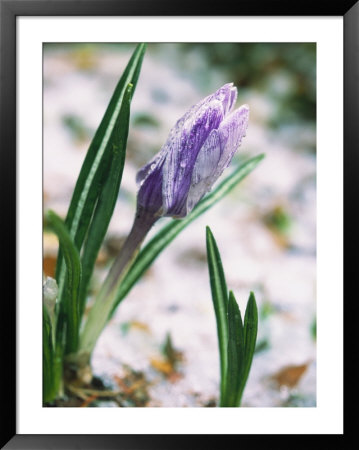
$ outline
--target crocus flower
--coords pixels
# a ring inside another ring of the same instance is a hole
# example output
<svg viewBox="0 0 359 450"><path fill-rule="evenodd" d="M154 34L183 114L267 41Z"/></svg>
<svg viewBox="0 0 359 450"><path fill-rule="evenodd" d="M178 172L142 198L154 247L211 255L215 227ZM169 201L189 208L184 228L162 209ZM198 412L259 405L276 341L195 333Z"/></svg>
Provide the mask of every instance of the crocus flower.
<svg viewBox="0 0 359 450"><path fill-rule="evenodd" d="M234 154L239 146L247 128L249 112L248 106L244 105L232 112L237 96L237 90L230 82L219 89L190 108L171 130L167 140L157 155L137 173L137 181L140 185L137 200L137 210L132 228L124 243L120 253L115 260L103 285L100 294L103 298L110 297L110 292L114 292L130 266L142 242L155 222L162 216L177 217L185 217L199 201L211 188L223 171L229 164ZM99 313L94 307L91 312L95 315ZM99 301L99 308L104 308Z"/></svg>
<svg viewBox="0 0 359 450"><path fill-rule="evenodd" d="M138 212L145 211L156 217L167 216L180 218L186 216L200 200L211 188L223 171L230 163L244 136L248 125L249 109L246 104L232 111L237 98L237 90L232 83L228 83L192 107L177 122L171 130L167 140L157 155L137 173L137 181L140 185L137 200Z"/></svg>
<svg viewBox="0 0 359 450"><path fill-rule="evenodd" d="M248 122L249 110L246 104L232 112L237 96L237 90L230 82L190 108L171 130L166 142L156 156L137 173L137 181L140 185L137 200L137 209L132 228L112 266L103 284L88 318L88 323L95 321L105 322L109 316L111 305L120 284L130 267L145 237L155 222L163 216L184 218L211 188L223 171L230 163L245 134ZM81 348L91 351L97 338L92 329L87 327L81 335Z"/></svg>

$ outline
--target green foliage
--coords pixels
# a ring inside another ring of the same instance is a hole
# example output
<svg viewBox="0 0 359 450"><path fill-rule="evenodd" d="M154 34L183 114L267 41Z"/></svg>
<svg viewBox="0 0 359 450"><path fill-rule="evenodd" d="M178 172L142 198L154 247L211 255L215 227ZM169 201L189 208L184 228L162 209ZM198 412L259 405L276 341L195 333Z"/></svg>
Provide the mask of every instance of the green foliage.
<svg viewBox="0 0 359 450"><path fill-rule="evenodd" d="M113 153L110 166L99 196L88 231L82 257L83 276L80 291L80 313L82 317L85 305L88 287L94 268L96 259L110 222L116 203L120 187L125 159L127 139L128 135L130 111L130 107L133 85L129 84L125 92L118 120L118 126L115 127L113 135Z"/></svg>
<svg viewBox="0 0 359 450"><path fill-rule="evenodd" d="M45 227L56 234L59 240L59 244L64 258L66 269L66 287L63 294L62 301L62 308L55 312L57 320L57 327L58 333L54 333L55 318L51 318L45 305L43 307L43 401L48 402L54 399L58 394L62 381L62 375L63 371L62 362L62 357L64 353L70 353L77 350L78 343L80 322L78 296L81 277L81 264L79 254L76 248L64 222L52 211L48 211L45 215Z"/></svg>
<svg viewBox="0 0 359 450"><path fill-rule="evenodd" d="M208 263L213 303L217 320L217 328L219 347L221 375L221 398L224 398L225 392L225 379L228 365L227 360L228 334L228 293L226 281L218 248L210 229L207 226L206 233L206 242L208 259Z"/></svg>
<svg viewBox="0 0 359 450"><path fill-rule="evenodd" d="M54 349L52 337L52 326L50 318L45 306L43 306L43 334L42 332L43 340L43 401L46 402L50 401L56 393L53 392L54 388L53 383L54 373L53 375L54 363Z"/></svg>
<svg viewBox="0 0 359 450"><path fill-rule="evenodd" d="M225 382L225 387L224 398L221 406L232 407L239 406L240 391L240 387L243 375L244 366L244 336L243 325L240 311L232 290L230 291L228 301L228 314L227 318L228 336L228 341L227 345L228 349L228 364Z"/></svg>
<svg viewBox="0 0 359 450"><path fill-rule="evenodd" d="M220 357L221 378L220 401L220 407L240 407L242 396L249 374L255 349L258 324L258 313L254 294L251 292L247 303L243 325L241 314L236 300L232 291L228 292L220 256L216 242L209 227L206 227L207 254L212 297L216 318Z"/></svg>
<svg viewBox="0 0 359 450"><path fill-rule="evenodd" d="M162 347L162 352L167 361L173 366L174 366L177 360L177 353L173 345L171 334L168 332L166 335L164 343Z"/></svg>
<svg viewBox="0 0 359 450"><path fill-rule="evenodd" d="M45 216L45 226L51 229L59 238L59 252L57 260L56 277L59 290L57 304L53 324L48 313L44 307L43 328L43 394L45 403L57 396L62 382L63 358L67 354L78 352L79 332L88 288L97 255L108 227L114 209L120 186L124 164L129 124L130 105L139 75L146 45L140 43L135 50L116 88L101 122L89 147L76 184L65 222L52 211L48 211ZM70 121L69 126L77 125Z"/></svg>
<svg viewBox="0 0 359 450"><path fill-rule="evenodd" d="M80 287L80 295L78 309L80 317L82 316L89 282L98 252L112 215L121 181L125 157L129 120L129 106L139 75L145 50L145 44L139 44L132 56L121 78L116 87L107 109L91 143L82 166L74 191L65 222L71 238L79 252L83 249L82 263L84 270L83 282ZM56 268L56 277L59 288L59 317L65 317L63 296L66 289L66 269L63 259L62 247L60 248ZM61 341L64 320L59 320L56 334Z"/></svg>
<svg viewBox="0 0 359 450"><path fill-rule="evenodd" d="M60 337L64 333L66 334L65 343L65 351L69 353L77 350L80 319L79 312L78 294L81 278L81 264L78 250L77 250L65 224L53 211L48 211L45 216L45 222L47 227L57 235L62 253L64 257L66 268L66 283L61 307L59 313L57 323Z"/></svg>
<svg viewBox="0 0 359 450"><path fill-rule="evenodd" d="M247 303L244 320L244 358L242 366L241 381L239 389L239 393L237 401L240 403L244 388L248 378L256 345L256 341L258 328L258 312L255 297L253 292L251 292Z"/></svg>

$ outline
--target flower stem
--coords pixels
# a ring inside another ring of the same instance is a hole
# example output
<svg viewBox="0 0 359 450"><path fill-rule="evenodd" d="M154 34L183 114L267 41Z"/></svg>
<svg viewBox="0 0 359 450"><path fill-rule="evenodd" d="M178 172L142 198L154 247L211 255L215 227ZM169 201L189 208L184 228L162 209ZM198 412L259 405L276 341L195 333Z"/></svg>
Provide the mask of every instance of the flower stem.
<svg viewBox="0 0 359 450"><path fill-rule="evenodd" d="M116 301L116 295L121 282L131 266L132 263L137 254L144 239L154 223L159 218L147 213L140 208L137 212L135 218L132 228L119 254L115 260L102 286L95 299L95 301L90 311L80 336L79 352L86 352L91 355L97 340L106 324L112 311L114 302Z"/></svg>

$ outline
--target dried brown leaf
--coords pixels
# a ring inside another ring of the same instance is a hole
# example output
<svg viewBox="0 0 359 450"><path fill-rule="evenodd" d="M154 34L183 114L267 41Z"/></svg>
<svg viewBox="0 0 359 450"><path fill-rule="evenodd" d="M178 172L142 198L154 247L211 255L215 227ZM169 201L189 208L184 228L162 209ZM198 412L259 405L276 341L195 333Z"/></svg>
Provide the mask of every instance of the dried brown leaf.
<svg viewBox="0 0 359 450"><path fill-rule="evenodd" d="M306 371L310 363L306 363L301 365L290 365L283 368L272 376L271 379L277 383L279 387L286 386L292 388L296 386L303 375Z"/></svg>

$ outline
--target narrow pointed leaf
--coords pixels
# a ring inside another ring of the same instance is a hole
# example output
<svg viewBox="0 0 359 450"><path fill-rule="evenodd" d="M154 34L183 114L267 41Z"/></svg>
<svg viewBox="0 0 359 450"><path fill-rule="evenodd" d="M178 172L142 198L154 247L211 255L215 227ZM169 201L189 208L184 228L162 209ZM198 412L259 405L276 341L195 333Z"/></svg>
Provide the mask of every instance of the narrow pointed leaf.
<svg viewBox="0 0 359 450"><path fill-rule="evenodd" d="M48 211L45 216L46 220L46 226L50 228L57 236L59 240L60 247L64 257L66 268L66 288L61 302L62 302L57 321L57 331L58 329L57 341L62 341L62 334L64 331L64 325L66 322L66 353L77 351L79 326L79 312L78 295L81 277L81 266L79 254L68 231L64 222L52 211Z"/></svg>
<svg viewBox="0 0 359 450"><path fill-rule="evenodd" d="M107 109L91 143L87 153L78 178L70 205L65 222L71 236L78 250L80 251L92 217L99 194L107 176L113 150L113 146L119 144L115 140L118 136L117 127L123 99L128 85L133 84L132 96L137 83L145 50L145 44L139 44L133 54L121 78L116 87ZM65 270L63 262L63 256L60 250L58 257L56 272L56 277L59 287L59 297L61 301L64 288Z"/></svg>
<svg viewBox="0 0 359 450"><path fill-rule="evenodd" d="M215 204L227 194L241 181L251 172L252 172L265 155L261 154L245 162L235 170L214 190L200 201L190 214L183 219L173 220L162 228L144 247L140 252L119 288L112 313L118 305L165 247L170 244L175 237L189 224Z"/></svg>
<svg viewBox="0 0 359 450"><path fill-rule="evenodd" d="M216 318L219 348L220 360L221 388L220 403L222 403L224 396L226 379L227 367L228 328L227 314L228 308L228 291L219 251L215 240L209 226L206 229L206 237L207 255L211 289L212 297Z"/></svg>
<svg viewBox="0 0 359 450"><path fill-rule="evenodd" d="M45 306L43 306L43 331L42 335L43 343L43 402L47 402L53 400L53 373L54 355L54 351L52 339L52 327L50 318L47 310Z"/></svg>
<svg viewBox="0 0 359 450"><path fill-rule="evenodd" d="M228 365L225 396L224 401L222 406L234 407L238 406L238 392L241 380L241 376L244 356L244 338L243 325L240 311L232 290L229 294L228 309Z"/></svg>
<svg viewBox="0 0 359 450"><path fill-rule="evenodd" d="M241 382L239 388L239 394L238 401L240 402L249 374L255 350L257 336L258 324L258 312L255 297L252 291L251 292L247 303L244 320L244 359L242 371Z"/></svg>
<svg viewBox="0 0 359 450"><path fill-rule="evenodd" d="M109 170L98 199L92 220L90 224L83 250L83 254L81 259L82 265L82 275L79 298L80 308L80 317L82 317L89 283L94 267L97 256L110 222L116 203L120 187L125 159L127 140L129 127L130 107L133 85L129 84L124 95L119 116L113 131L112 144L112 156Z"/></svg>

